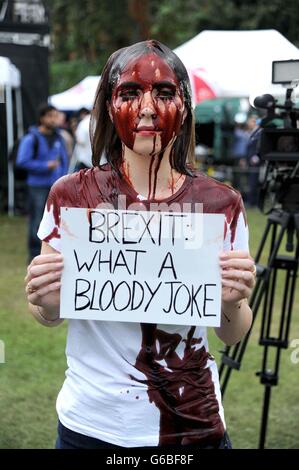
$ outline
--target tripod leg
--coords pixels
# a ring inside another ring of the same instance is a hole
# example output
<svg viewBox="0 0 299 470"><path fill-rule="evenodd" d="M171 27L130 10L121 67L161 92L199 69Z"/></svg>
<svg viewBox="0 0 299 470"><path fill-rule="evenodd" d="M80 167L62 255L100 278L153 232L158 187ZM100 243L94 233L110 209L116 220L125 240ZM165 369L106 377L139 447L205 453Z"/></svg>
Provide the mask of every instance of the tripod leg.
<svg viewBox="0 0 299 470"><path fill-rule="evenodd" d="M231 373L233 369L238 370L240 369L243 356L244 356L254 323L265 292L265 282L264 278L265 274L263 270L258 268L258 273L257 282L250 301L249 305L251 308L253 315L252 327L243 339L233 347L226 347L222 355L221 360L221 364L219 368L219 374L221 381L221 388L222 396L224 396L229 380Z"/></svg>
<svg viewBox="0 0 299 470"><path fill-rule="evenodd" d="M241 343L239 343L233 347L228 346L222 354L221 363L219 370L220 379L223 379L221 387L222 395L224 395L228 381L230 377L232 369L240 369L240 364L241 358L236 359L239 348ZM255 262L258 263L268 238L272 223L268 218L266 227L263 234L257 254ZM258 294L259 288L260 288L259 275L259 269L257 273L258 278L256 286L254 290L251 298L253 303ZM245 345L246 345L249 338L250 333L244 338ZM253 311L253 324L255 319L257 311ZM245 351L245 347L243 348Z"/></svg>
<svg viewBox="0 0 299 470"><path fill-rule="evenodd" d="M259 344L264 347L262 371L257 373L260 377L261 383L265 386L263 408L261 423L259 448L263 449L265 445L272 386L277 385L281 348L288 348L288 340L296 282L298 268L299 250L299 214L293 214L276 212L270 215L264 236L257 255L256 260L260 259L267 238L272 227L272 234L267 266L257 266L259 275L258 280L249 303L252 308L254 321L262 301L264 299L261 333ZM220 370L220 377L223 377L222 388L222 394L224 394L232 369L240 369L241 363L249 337L250 331L243 340L233 348L231 355L228 347L223 355ZM278 272L285 272L285 276L283 299L280 317L279 333L276 337L271 334L271 325L273 318L274 304ZM288 247L292 247L293 256L277 256L283 239L287 232ZM268 351L270 347L275 348L276 355L272 371L268 366ZM297 238L295 250L292 242L295 231ZM277 235L277 225L282 227Z"/></svg>
<svg viewBox="0 0 299 470"><path fill-rule="evenodd" d="M259 343L264 347L262 370L256 374L260 376L260 381L265 387L262 417L261 423L259 448L264 449L266 435L271 394L271 387L278 385L281 350L288 348L288 340L295 289L295 285L298 267L298 257L299 243L298 243L294 258L285 256L279 256L276 258L269 282L269 296L265 298L265 302L262 321L261 335ZM277 337L271 333L271 327L274 299L278 272L285 273L284 289ZM268 352L275 351L274 365L271 370L268 364Z"/></svg>
<svg viewBox="0 0 299 470"><path fill-rule="evenodd" d="M262 418L260 434L259 447L259 449L264 449L265 443L267 426L269 409L270 403L271 390L271 386L270 385L265 387L264 397L264 401Z"/></svg>
<svg viewBox="0 0 299 470"><path fill-rule="evenodd" d="M223 353L221 359L221 364L219 369L219 373L221 381L221 387L222 395L224 395L232 369L240 370L241 363L250 335L251 329L244 338L239 343L232 347L227 347ZM277 254L280 244L287 226L288 219L286 218L282 219L284 223L277 238L277 219L269 216L256 257L255 262L258 263L262 255L269 237L271 237L271 247L269 257L269 263L272 262ZM269 274L269 270L268 267L257 265L257 282L252 294L249 304L253 313L252 330L263 296L267 290L267 282Z"/></svg>

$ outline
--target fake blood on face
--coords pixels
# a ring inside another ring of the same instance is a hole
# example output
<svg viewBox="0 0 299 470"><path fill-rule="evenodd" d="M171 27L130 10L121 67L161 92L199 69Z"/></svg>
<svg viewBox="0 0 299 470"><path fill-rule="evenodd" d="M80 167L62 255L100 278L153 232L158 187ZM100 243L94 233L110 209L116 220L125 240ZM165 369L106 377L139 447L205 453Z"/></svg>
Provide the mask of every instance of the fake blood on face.
<svg viewBox="0 0 299 470"><path fill-rule="evenodd" d="M176 75L167 62L151 51L128 63L121 74L113 90L110 109L117 132L123 144L137 154L151 159L148 168L148 199L154 199L157 185L157 176L165 149L172 145L182 125L184 113L184 103L182 93Z"/></svg>
<svg viewBox="0 0 299 470"><path fill-rule="evenodd" d="M147 155L152 155L165 149L173 137L178 134L183 120L184 108L182 93L176 75L166 61L151 51L128 63L121 74L113 90L111 102L111 110L115 127L122 142L133 151L142 151L142 145ZM136 149L136 140L140 140Z"/></svg>

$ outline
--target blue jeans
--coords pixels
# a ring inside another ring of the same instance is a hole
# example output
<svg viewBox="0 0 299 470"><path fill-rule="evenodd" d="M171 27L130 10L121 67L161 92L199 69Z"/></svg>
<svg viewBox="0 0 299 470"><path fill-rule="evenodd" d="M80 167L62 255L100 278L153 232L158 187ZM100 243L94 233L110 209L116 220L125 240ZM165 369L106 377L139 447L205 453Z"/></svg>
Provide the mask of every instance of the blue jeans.
<svg viewBox="0 0 299 470"><path fill-rule="evenodd" d="M113 444L102 441L98 439L83 435L73 431L63 426L61 422L58 422L58 436L56 442L55 449L101 449L120 448L122 447ZM204 446L201 448L233 449L228 435L225 431L223 438L216 445ZM177 448L182 451L182 448L191 450L195 450L202 447L194 445L186 445L184 446L172 446Z"/></svg>
<svg viewBox="0 0 299 470"><path fill-rule="evenodd" d="M38 187L28 186L28 213L29 217L28 234L28 258L29 264L35 256L40 255L41 242L37 236L39 225L43 216L44 208L46 203L50 188L48 187Z"/></svg>

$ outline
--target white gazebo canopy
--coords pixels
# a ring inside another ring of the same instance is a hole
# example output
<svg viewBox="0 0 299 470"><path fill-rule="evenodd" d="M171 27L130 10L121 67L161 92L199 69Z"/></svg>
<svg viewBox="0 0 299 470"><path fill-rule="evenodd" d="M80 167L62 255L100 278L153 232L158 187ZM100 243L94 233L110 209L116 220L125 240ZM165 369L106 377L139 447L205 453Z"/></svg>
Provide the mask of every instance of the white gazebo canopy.
<svg viewBox="0 0 299 470"><path fill-rule="evenodd" d="M22 109L21 86L21 74L14 64L8 59L10 58L0 56L0 96L3 96L5 105L6 117L7 152L7 156L8 158L16 138L20 138L23 134L23 120ZM13 163L7 158L8 178L8 211L11 216L14 212L14 176ZM17 136L14 135L14 107L13 92L15 96L15 111L17 123Z"/></svg>
<svg viewBox="0 0 299 470"><path fill-rule="evenodd" d="M76 111L83 107L91 109L93 104L96 92L97 87L101 76L88 76L74 86L61 93L53 95L49 97L49 103L56 107L58 109L62 111Z"/></svg>
<svg viewBox="0 0 299 470"><path fill-rule="evenodd" d="M272 61L281 60L299 59L299 49L277 31L272 30L228 31L217 31L205 30L174 50L189 71L195 70L199 73L205 73L207 80L217 97L248 97L265 93L269 93L275 96L285 95L285 89L280 85L272 85Z"/></svg>
<svg viewBox="0 0 299 470"><path fill-rule="evenodd" d="M7 57L4 57L0 56L0 86L4 87L6 86L10 86L13 88L19 88L21 83L21 78L19 70L15 67Z"/></svg>

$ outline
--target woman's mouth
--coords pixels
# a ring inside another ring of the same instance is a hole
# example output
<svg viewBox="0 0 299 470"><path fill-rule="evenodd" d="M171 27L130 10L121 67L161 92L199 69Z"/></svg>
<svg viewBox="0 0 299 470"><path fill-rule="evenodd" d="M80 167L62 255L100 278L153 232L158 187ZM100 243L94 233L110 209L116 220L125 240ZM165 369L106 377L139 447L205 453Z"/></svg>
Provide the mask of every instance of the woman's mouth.
<svg viewBox="0 0 299 470"><path fill-rule="evenodd" d="M136 133L138 133L138 135L145 136L151 136L155 135L161 131L153 126L141 126L136 129Z"/></svg>

